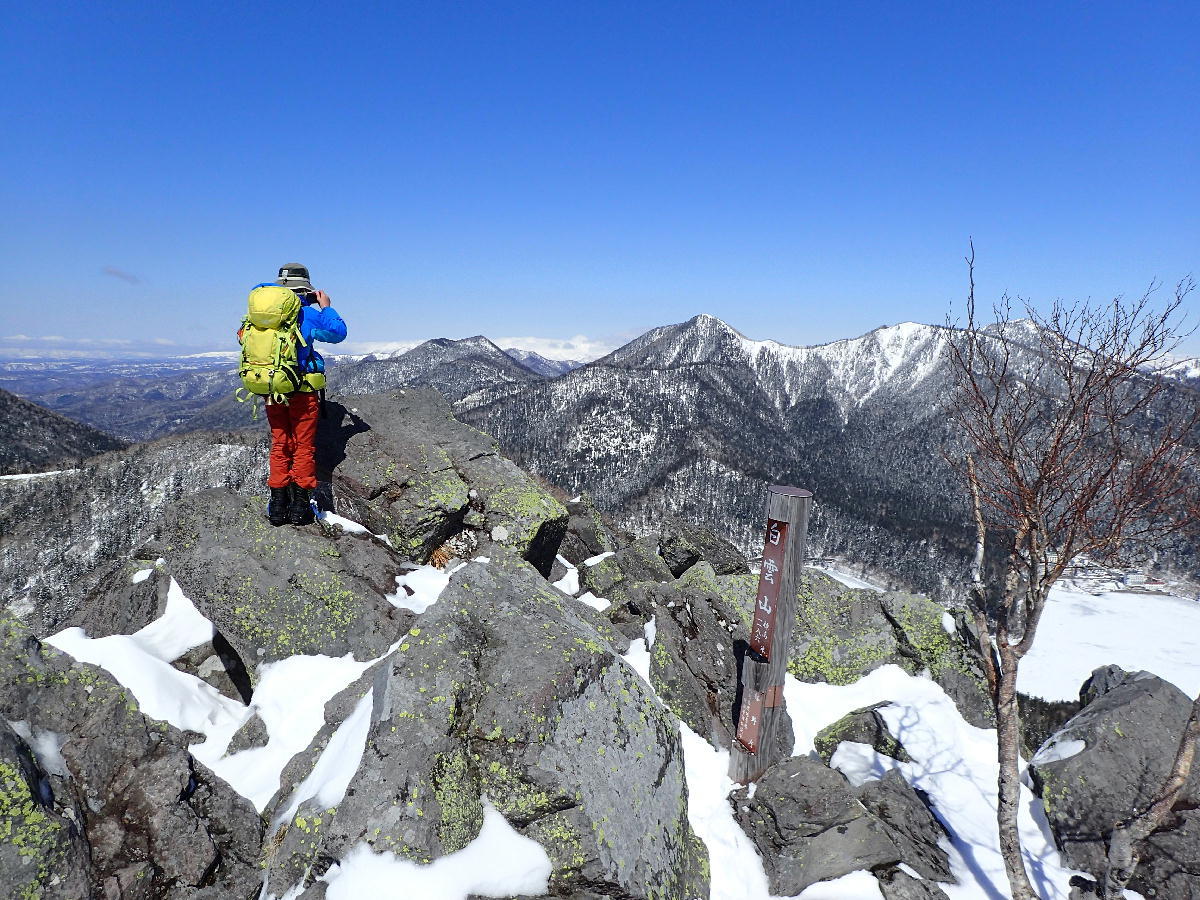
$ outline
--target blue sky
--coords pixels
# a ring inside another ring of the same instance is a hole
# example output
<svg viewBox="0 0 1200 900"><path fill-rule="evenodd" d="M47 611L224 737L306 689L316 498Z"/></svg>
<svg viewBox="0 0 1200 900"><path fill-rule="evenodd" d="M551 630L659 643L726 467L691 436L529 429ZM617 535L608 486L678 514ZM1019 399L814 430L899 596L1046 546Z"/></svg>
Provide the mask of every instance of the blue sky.
<svg viewBox="0 0 1200 900"><path fill-rule="evenodd" d="M802 344L824 342L905 320L940 322L965 290L964 251L974 236L981 299L1009 292L1035 300L1140 294L1148 284L1200 273L1200 59L1197 3L443 3L47 3L7 5L0 37L0 109L7 133L0 147L0 292L7 345L84 341L172 342L189 348L228 349L249 288L292 259L307 264L347 319L354 342L490 335L580 340L592 349L701 312L717 315L751 336Z"/></svg>

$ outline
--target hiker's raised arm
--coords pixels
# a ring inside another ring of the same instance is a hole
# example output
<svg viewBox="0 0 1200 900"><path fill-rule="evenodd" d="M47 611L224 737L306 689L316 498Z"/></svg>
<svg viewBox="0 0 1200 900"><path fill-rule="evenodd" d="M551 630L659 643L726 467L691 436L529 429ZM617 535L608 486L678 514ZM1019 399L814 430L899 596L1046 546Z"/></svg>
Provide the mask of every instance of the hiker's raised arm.
<svg viewBox="0 0 1200 900"><path fill-rule="evenodd" d="M315 340L328 343L337 343L343 341L347 335L347 328L345 323L337 312L331 306L327 305L320 309L315 318L312 336Z"/></svg>

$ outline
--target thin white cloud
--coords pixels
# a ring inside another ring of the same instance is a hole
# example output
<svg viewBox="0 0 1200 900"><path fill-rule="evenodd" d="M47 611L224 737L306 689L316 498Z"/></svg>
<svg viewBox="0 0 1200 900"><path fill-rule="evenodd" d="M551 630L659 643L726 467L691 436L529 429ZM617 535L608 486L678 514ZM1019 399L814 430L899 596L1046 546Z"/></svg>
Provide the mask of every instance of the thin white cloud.
<svg viewBox="0 0 1200 900"><path fill-rule="evenodd" d="M141 279L137 276L114 266L106 266L101 269L102 274L113 277L131 284L141 284Z"/></svg>
<svg viewBox="0 0 1200 900"><path fill-rule="evenodd" d="M513 348L535 352L548 359L561 360L574 360L580 362L589 362L606 355L626 343L628 339L623 336L617 335L604 338L592 338L582 334L566 339L523 336L525 337L500 337L492 340L503 349Z"/></svg>
<svg viewBox="0 0 1200 900"><path fill-rule="evenodd" d="M23 334L16 334L0 338L0 342L25 344L32 343L48 343L58 345L87 346L128 346L136 343L129 339L103 338L70 338L60 335L31 336ZM174 343L163 339L156 339L153 343Z"/></svg>

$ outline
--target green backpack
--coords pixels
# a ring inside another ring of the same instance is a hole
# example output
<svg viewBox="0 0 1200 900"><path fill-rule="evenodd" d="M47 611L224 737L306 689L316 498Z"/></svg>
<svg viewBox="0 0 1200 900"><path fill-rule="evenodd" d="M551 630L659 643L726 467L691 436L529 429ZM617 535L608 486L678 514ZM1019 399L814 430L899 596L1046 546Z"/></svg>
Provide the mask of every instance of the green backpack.
<svg viewBox="0 0 1200 900"><path fill-rule="evenodd" d="M299 330L300 301L294 292L282 286L268 285L257 287L249 293L247 314L238 335L242 349L239 373L243 386L234 393L240 403L261 396L268 402L287 403L289 395L297 390L305 380L298 366L298 348L306 344Z"/></svg>

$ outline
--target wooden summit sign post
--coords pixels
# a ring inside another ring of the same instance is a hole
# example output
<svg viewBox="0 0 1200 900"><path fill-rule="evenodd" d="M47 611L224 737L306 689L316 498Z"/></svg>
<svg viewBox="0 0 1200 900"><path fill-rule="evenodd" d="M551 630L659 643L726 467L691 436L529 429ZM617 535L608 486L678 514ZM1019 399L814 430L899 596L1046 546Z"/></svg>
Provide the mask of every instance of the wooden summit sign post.
<svg viewBox="0 0 1200 900"><path fill-rule="evenodd" d="M808 490L778 485L769 487L767 498L767 523L761 572L747 651L743 658L740 676L741 701L734 744L731 750L730 777L743 785L756 780L776 761L776 732L784 703L783 690L800 579L806 556L806 536L813 494Z"/></svg>

